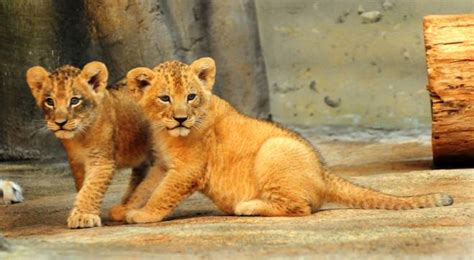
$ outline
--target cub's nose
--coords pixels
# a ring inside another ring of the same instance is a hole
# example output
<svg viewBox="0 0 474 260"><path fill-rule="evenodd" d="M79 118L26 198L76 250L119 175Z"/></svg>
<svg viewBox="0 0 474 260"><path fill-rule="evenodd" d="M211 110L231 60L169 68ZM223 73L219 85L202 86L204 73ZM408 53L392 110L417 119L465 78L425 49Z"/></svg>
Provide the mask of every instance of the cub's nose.
<svg viewBox="0 0 474 260"><path fill-rule="evenodd" d="M59 127L63 127L67 122L67 119L62 119L60 120L55 120L55 122Z"/></svg>
<svg viewBox="0 0 474 260"><path fill-rule="evenodd" d="M175 120L181 124L187 120L187 117L174 117Z"/></svg>

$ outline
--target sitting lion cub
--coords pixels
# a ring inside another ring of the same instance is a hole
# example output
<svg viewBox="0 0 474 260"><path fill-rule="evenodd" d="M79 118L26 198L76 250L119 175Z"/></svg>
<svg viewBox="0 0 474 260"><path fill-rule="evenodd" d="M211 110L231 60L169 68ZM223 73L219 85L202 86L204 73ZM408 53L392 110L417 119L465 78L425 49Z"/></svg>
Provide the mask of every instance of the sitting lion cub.
<svg viewBox="0 0 474 260"><path fill-rule="evenodd" d="M449 195L443 194L420 195L411 197L401 197L389 195L355 185L328 172L321 163L321 158L311 144L295 133L271 123L255 119L242 115L226 102L211 93L214 82L216 69L214 61L210 58L203 58L193 62L190 66L176 61L164 63L152 70L145 68L135 68L127 74L128 85L137 96L141 96L139 102L152 124L155 138L161 141L155 148L168 169L166 175L143 208L127 211L126 221L130 223L156 222L161 220L186 197L196 191L201 191L211 199L220 209L229 214L271 216L300 216L310 214L325 202L333 202L345 204L357 208L408 209L451 205L454 201Z"/></svg>
<svg viewBox="0 0 474 260"><path fill-rule="evenodd" d="M74 205L67 222L70 228L80 228L101 226L100 207L105 192L112 178L116 168L133 168L129 188L122 200L122 204L113 207L110 213L111 220L124 220L126 209L142 207L159 181L162 171L157 164L153 167L153 160L149 125L145 119L141 110L133 100L127 88L106 90L108 72L105 64L98 62L92 62L84 66L83 70L67 65L60 68L50 73L40 66L31 67L27 73L27 81L38 106L43 110L47 126L63 144L67 154L78 192Z"/></svg>

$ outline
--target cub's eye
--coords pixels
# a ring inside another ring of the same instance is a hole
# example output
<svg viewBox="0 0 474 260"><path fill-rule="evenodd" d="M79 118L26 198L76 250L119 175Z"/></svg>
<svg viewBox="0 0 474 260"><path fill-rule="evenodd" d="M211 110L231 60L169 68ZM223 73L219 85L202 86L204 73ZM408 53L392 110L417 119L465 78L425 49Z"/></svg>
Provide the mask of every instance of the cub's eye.
<svg viewBox="0 0 474 260"><path fill-rule="evenodd" d="M76 97L73 97L72 99L71 97L70 104L72 106L76 105L80 103L81 99Z"/></svg>
<svg viewBox="0 0 474 260"><path fill-rule="evenodd" d="M162 95L164 96L159 96L159 99L163 102L170 102L170 97L167 95Z"/></svg>
<svg viewBox="0 0 474 260"><path fill-rule="evenodd" d="M190 94L187 96L187 100L190 101L194 100L196 98L196 94Z"/></svg>
<svg viewBox="0 0 474 260"><path fill-rule="evenodd" d="M45 100L45 104L50 107L53 107L54 105L54 100L51 98L46 98Z"/></svg>

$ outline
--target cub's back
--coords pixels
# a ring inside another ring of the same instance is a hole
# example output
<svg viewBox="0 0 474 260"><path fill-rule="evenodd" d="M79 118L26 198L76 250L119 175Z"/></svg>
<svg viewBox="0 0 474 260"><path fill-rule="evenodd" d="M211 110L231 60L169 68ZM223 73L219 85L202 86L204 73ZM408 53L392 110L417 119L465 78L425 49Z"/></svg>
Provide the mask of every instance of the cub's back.
<svg viewBox="0 0 474 260"><path fill-rule="evenodd" d="M271 138L278 137L286 137L305 144L309 149L314 149L311 144L298 134L275 123L246 116L239 113L228 103L214 95L213 100L214 106L210 106L212 110L216 111L218 115L214 123L214 130L216 134L217 143L225 144L230 149L235 150L236 147L245 147L245 150L249 151L251 150L255 151L259 149L264 142Z"/></svg>
<svg viewBox="0 0 474 260"><path fill-rule="evenodd" d="M114 109L116 122L115 130L116 148L116 157L119 167L132 167L139 162L143 160L144 156L148 156L148 151L151 150L151 133L148 121L146 119L142 110L127 90L126 88L122 88L118 89L109 89L109 91Z"/></svg>

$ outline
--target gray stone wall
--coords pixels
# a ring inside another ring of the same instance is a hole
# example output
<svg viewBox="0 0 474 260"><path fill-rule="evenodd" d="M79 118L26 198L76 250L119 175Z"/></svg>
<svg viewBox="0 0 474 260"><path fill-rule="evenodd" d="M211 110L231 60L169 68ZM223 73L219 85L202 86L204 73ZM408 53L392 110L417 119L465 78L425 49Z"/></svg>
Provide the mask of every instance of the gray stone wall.
<svg viewBox="0 0 474 260"><path fill-rule="evenodd" d="M0 119L0 160L60 158L65 158L58 141L44 128L41 114L35 105L25 81L25 73L28 68L35 65L41 65L51 70L63 64L69 64L80 67L92 60L100 60L107 64L110 72L110 84L120 79L131 69L140 66L152 67L166 60L175 59L189 63L199 57L210 56L215 59L218 69L215 92L230 102L242 112L248 115L267 118L269 113L268 90L264 61L260 46L255 6L255 2L251 0L234 1L182 0L128 0L106 1L85 0L71 1L37 0L0 1L0 96L1 100Z"/></svg>
<svg viewBox="0 0 474 260"><path fill-rule="evenodd" d="M28 159L63 156L60 144L45 128L41 113L37 108L25 80L25 73L28 68L35 65L41 65L51 69L66 63L81 65L91 58L87 30L83 18L83 6L75 1L64 1L60 2L44 0L36 1L26 0L0 1L0 156L0 160Z"/></svg>

